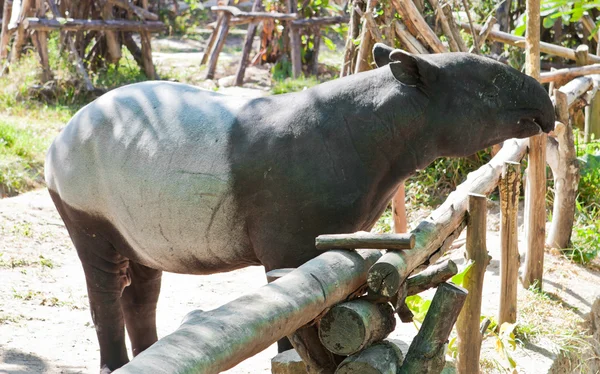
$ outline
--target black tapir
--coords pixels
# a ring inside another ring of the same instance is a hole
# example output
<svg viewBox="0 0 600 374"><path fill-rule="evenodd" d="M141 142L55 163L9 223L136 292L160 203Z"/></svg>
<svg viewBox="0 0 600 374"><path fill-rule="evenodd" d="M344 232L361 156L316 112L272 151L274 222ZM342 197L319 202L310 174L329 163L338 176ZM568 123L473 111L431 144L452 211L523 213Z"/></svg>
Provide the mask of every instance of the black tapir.
<svg viewBox="0 0 600 374"><path fill-rule="evenodd" d="M135 356L157 340L155 316L162 271L196 274L224 272L259 263L270 269L298 266L319 254L313 243L318 234L349 233L372 228L402 180L440 156L465 156L509 138L521 138L553 130L555 117L552 103L543 87L531 78L494 60L470 54L456 53L417 56L379 44L373 48L377 69L324 83L301 92L253 99L226 96L183 84L156 81L134 84L113 90L80 110L51 145L46 158L46 182L53 200L71 236L85 272L92 316L100 343L101 367L108 372L128 363L123 327L127 327Z"/></svg>

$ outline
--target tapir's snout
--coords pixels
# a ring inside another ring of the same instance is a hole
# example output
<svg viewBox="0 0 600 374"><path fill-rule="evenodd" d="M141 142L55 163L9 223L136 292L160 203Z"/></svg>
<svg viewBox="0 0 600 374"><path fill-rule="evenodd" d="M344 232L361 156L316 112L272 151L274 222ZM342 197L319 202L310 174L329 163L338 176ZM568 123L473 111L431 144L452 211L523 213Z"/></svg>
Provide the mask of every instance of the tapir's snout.
<svg viewBox="0 0 600 374"><path fill-rule="evenodd" d="M549 133L554 130L556 117L555 113L555 109L553 104L549 96L544 92L545 99L546 99L544 104L540 118L538 120L538 124L541 128L544 133Z"/></svg>

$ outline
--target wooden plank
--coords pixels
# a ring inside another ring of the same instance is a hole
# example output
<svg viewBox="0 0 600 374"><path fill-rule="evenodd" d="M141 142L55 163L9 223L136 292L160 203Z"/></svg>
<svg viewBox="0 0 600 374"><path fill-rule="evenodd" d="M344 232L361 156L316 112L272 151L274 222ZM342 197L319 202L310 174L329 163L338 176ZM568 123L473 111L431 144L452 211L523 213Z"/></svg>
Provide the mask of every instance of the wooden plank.
<svg viewBox="0 0 600 374"><path fill-rule="evenodd" d="M210 56L208 62L208 67L205 79L213 79L215 74L218 58L221 51L225 43L228 34L229 28L229 19L231 18L231 14L224 12L222 22L218 30L214 30L218 33L217 38L215 44L213 48L210 52Z"/></svg>
<svg viewBox="0 0 600 374"><path fill-rule="evenodd" d="M320 250L341 249L348 249L365 248L378 249L401 250L414 248L415 244L415 234L377 234L366 232L359 232L351 234L331 234L318 236L315 240L315 247Z"/></svg>
<svg viewBox="0 0 600 374"><path fill-rule="evenodd" d="M340 302L365 283L368 269L380 255L379 251L369 250L361 251L335 251L327 252L307 262L288 275L243 296L214 310L205 312L196 311L189 314L175 332L161 339L119 370L124 374L167 373L172 374L193 372L210 374L225 371L245 359L265 349L279 339L292 333L311 321L326 309Z"/></svg>
<svg viewBox="0 0 600 374"><path fill-rule="evenodd" d="M520 258L518 250L518 207L521 175L520 168L520 163L512 162L506 162L503 169L502 178L499 185L501 214L500 233L501 254L500 265L500 302L499 309L498 326L501 326L503 322L515 323L517 315L517 292L518 274L520 262Z"/></svg>
<svg viewBox="0 0 600 374"><path fill-rule="evenodd" d="M53 19L43 19L32 17L28 17L23 22L23 28L26 30L30 29L50 32L55 30L76 31L88 31L92 30L109 31L136 32L146 31L149 32L160 32L166 27L162 22L150 21L143 23L137 21L123 20L90 20L65 18Z"/></svg>
<svg viewBox="0 0 600 374"><path fill-rule="evenodd" d="M431 29L411 0L390 0L400 15L405 18L409 19L412 24L416 27L419 33L424 39L432 50L438 53L448 52L447 48L443 44Z"/></svg>
<svg viewBox="0 0 600 374"><path fill-rule="evenodd" d="M474 262L470 270L465 276L464 285L468 293L465 303L456 323L458 352L457 361L457 372L462 373L478 373L480 352L482 340L482 336L479 330L483 289L484 275L491 258L488 253L486 245L487 219L487 196L479 194L469 194L469 217L467 229L466 259Z"/></svg>

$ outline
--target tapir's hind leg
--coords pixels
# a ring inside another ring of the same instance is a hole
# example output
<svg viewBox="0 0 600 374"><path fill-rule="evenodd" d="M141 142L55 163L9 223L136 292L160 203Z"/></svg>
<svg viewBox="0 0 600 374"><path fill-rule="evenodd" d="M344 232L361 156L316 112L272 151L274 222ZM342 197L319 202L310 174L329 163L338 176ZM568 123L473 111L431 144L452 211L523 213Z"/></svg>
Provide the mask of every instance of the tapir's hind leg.
<svg viewBox="0 0 600 374"><path fill-rule="evenodd" d="M157 341L156 320L156 307L160 291L162 271L153 269L134 262L130 260L129 269L131 276L131 283L123 292L121 303L122 308L127 330L132 344L133 355L136 356Z"/></svg>

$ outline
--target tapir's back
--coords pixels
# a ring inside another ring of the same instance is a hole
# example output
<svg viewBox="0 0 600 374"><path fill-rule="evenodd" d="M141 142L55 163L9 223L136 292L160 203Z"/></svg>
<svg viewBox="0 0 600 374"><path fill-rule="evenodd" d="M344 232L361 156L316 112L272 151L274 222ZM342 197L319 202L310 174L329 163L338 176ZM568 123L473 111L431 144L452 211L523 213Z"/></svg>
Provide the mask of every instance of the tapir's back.
<svg viewBox="0 0 600 374"><path fill-rule="evenodd" d="M243 98L229 97L181 84L165 82L147 82L123 87L106 94L77 113L50 148L46 161L46 177L48 188L58 195L64 203L73 208L106 219L120 232L146 265L170 271L194 273L201 270L197 261L207 261L215 263L202 263L204 271L210 271L211 265L223 267L223 262L234 262L235 253L220 250L225 246L232 245L242 251L246 240L242 225L234 215L230 170L228 159L231 127L235 125L235 111L248 101ZM175 252L179 260L172 258Z"/></svg>

